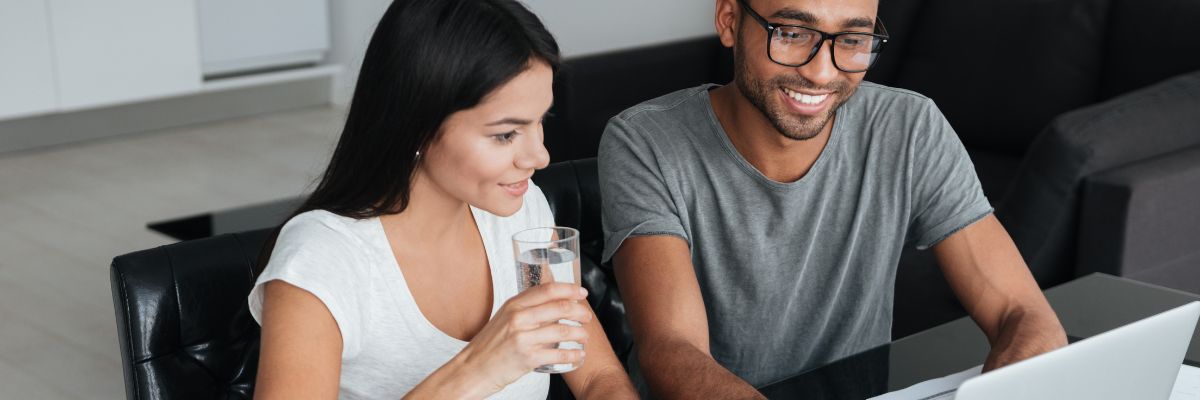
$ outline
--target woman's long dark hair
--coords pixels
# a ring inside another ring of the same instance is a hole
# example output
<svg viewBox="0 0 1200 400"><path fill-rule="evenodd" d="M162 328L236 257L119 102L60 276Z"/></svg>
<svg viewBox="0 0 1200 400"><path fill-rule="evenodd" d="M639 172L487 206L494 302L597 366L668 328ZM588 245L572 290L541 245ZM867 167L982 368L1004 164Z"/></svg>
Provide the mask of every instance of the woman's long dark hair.
<svg viewBox="0 0 1200 400"><path fill-rule="evenodd" d="M557 71L560 63L557 42L534 14L515 0L394 0L386 11L374 32L366 51L343 131L328 166L315 190L291 216L318 209L348 217L361 219L402 212L407 208L414 173L419 161L415 154L425 150L435 138L443 122L453 113L474 107L487 95L526 70L532 61L542 61ZM281 227L277 228L264 246L256 273L265 267Z"/></svg>

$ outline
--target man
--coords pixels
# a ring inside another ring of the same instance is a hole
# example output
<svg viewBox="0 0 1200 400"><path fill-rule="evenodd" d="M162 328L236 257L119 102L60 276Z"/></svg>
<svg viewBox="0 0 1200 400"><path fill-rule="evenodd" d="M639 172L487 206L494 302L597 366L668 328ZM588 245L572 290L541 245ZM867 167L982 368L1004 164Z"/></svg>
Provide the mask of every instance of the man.
<svg viewBox="0 0 1200 400"><path fill-rule="evenodd" d="M631 108L611 120L602 140L599 159L606 245L604 259L612 259L637 344L629 366L641 390L663 398L754 398L758 387L829 362L889 342L896 266L906 240L922 249L931 248L953 290L992 344L984 369L993 369L1065 345L1066 335L1005 230L993 216L963 145L931 100L912 92L861 81L886 40L886 30L876 19L878 0L717 0L715 24L722 43L735 49L735 82L724 86L707 85L673 93Z"/></svg>

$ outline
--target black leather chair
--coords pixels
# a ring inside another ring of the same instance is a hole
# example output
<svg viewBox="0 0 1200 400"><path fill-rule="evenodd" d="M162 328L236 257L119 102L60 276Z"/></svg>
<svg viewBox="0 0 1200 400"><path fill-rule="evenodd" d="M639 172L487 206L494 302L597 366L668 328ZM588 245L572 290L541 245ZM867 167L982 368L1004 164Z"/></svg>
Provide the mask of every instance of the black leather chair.
<svg viewBox="0 0 1200 400"><path fill-rule="evenodd" d="M169 245L115 257L111 269L111 282L127 395L128 399L251 399L258 364L259 328L250 315L246 300L253 283L253 263L269 231L260 230L247 233L230 234Z"/></svg>
<svg viewBox="0 0 1200 400"><path fill-rule="evenodd" d="M270 230L258 230L183 242L123 255L113 259L110 276L128 399L240 399L252 397L258 362L260 329L249 314L246 298L253 284L252 267ZM623 361L632 344L622 304L609 270L598 263L602 247L596 165L594 159L557 163L537 173L533 179L545 192L558 224L581 230L582 282L590 290L589 300L619 356ZM557 374L552 381L550 398L572 398Z"/></svg>

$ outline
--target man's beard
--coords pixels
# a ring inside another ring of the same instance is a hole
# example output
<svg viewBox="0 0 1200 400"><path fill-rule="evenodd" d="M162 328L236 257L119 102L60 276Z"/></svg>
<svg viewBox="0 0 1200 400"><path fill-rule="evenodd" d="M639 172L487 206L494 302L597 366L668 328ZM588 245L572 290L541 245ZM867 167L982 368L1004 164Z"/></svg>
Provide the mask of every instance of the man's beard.
<svg viewBox="0 0 1200 400"><path fill-rule="evenodd" d="M794 140L807 140L816 137L830 123L836 112L849 98L853 91L848 82L842 80L833 82L821 88L798 74L776 76L765 80L756 80L751 78L742 44L738 43L735 52L735 81L744 97L761 112L782 135ZM782 86L793 90L804 89L833 92L827 100L837 102L824 113L816 116L794 115L786 110L786 105L768 101L773 96L778 99Z"/></svg>

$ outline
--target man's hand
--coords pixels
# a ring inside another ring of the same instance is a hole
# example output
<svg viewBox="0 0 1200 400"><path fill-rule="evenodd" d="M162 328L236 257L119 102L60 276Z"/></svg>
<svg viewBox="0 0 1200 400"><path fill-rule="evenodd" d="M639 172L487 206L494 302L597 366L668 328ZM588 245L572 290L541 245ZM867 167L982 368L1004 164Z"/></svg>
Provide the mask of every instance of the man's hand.
<svg viewBox="0 0 1200 400"><path fill-rule="evenodd" d="M983 371L985 372L1000 368L1034 356L1066 346L1069 342L1057 320L1045 321L1038 321L1034 318L1028 318L1026 313L1018 310L1007 316L1001 324L1000 331L996 338L991 344L991 350L984 364Z"/></svg>

